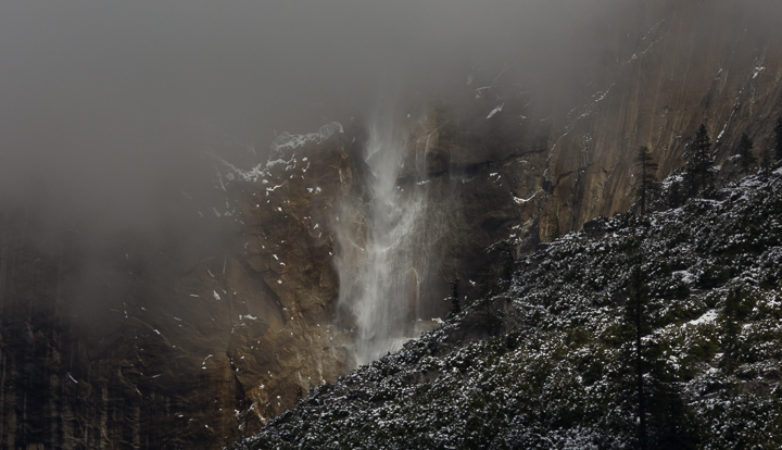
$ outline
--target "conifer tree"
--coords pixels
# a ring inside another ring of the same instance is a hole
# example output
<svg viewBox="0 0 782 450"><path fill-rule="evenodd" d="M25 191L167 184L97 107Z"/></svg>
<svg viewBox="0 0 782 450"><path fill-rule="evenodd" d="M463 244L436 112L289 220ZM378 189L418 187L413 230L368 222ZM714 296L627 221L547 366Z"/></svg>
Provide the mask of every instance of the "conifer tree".
<svg viewBox="0 0 782 450"><path fill-rule="evenodd" d="M668 206L672 208L680 207L685 200L686 196L681 181L672 182L668 191Z"/></svg>
<svg viewBox="0 0 782 450"><path fill-rule="evenodd" d="M711 176L710 167L712 163L711 152L711 142L705 125L701 124L693 142L690 158L687 165L687 183L691 196L711 186Z"/></svg>
<svg viewBox="0 0 782 450"><path fill-rule="evenodd" d="M451 287L451 295L448 299L451 303L451 315L455 315L461 312L461 308L458 288L459 284L459 280L458 278L452 282Z"/></svg>
<svg viewBox="0 0 782 450"><path fill-rule="evenodd" d="M645 311L647 295L647 289L641 267L642 258L638 254L630 275L629 296L624 318L632 325L633 333L634 387L637 403L638 424L637 435L638 444L641 449L646 449L648 445L647 428L647 408L646 403L647 399L644 387L644 374L646 370L646 364L642 339L648 332L645 317Z"/></svg>
<svg viewBox="0 0 782 450"><path fill-rule="evenodd" d="M744 172L748 171L750 167L757 163L757 158L753 155L752 150L754 148L754 144L752 140L746 133L742 133L741 139L738 146L737 150L737 154L741 156L741 165Z"/></svg>
<svg viewBox="0 0 782 450"><path fill-rule="evenodd" d="M639 172L639 176L637 190L640 206L640 216L645 215L646 208L651 194L659 190L659 187L655 175L657 168L657 164L653 159L647 146L640 146L636 161Z"/></svg>
<svg viewBox="0 0 782 450"><path fill-rule="evenodd" d="M649 285L643 268L644 252L641 241L636 241L630 244L628 261L631 265L627 287L628 296L624 312L624 339L631 352L628 356L628 368L632 370L632 388L635 411L637 415L636 440L636 448L644 449L651 448L697 448L697 438L694 428L691 413L683 399L675 377L665 367L665 360L661 354L661 348L653 339L649 339L652 328L650 321L651 309Z"/></svg>

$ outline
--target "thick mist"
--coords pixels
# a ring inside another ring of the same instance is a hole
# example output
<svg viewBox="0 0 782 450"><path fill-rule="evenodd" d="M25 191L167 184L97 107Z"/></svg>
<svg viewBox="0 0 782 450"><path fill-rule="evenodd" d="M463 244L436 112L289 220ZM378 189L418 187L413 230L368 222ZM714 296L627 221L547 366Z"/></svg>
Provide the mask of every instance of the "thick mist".
<svg viewBox="0 0 782 450"><path fill-rule="evenodd" d="M1 2L0 7L0 220L6 211L22 211L36 220L27 233L46 236L64 229L90 244L86 255L124 254L130 242L145 241L152 256L164 245L191 260L206 245L220 246L215 224L202 223L197 211L208 211L221 194L214 191L215 155L246 168L266 159L270 142L282 131L307 132L333 120L371 125L372 111L389 109L381 103L394 103L394 111L419 110L433 101L472 106L479 95L482 108L495 108L507 92L524 92L541 118L571 108L576 99L593 94L618 62L631 56L620 54L625 40L641 40L646 31L680 8L702 10L703 22L693 23L693 41L702 43L727 23L758 33L760 46L782 12L778 2L767 0L674 1L612 0L557 1L545 0L452 0L369 2L355 0L234 2L178 1L74 1L64 2ZM100 256L93 265L104 267Z"/></svg>
<svg viewBox="0 0 782 450"><path fill-rule="evenodd" d="M228 147L247 149L239 158L261 159L277 131L308 131L327 121L364 116L381 98L398 97L415 106L464 88L467 76L490 83L523 83L526 88L559 90L578 66L583 75L595 70L594 58L600 55L631 1L593 0L584 2L500 1L361 2L356 0L239 2L218 5L204 1L142 2L4 2L0 7L0 186L3 199L51 212L48 221L54 224L86 216L106 227L160 226L157 218L167 207L159 192L201 183L211 173L201 155Z"/></svg>

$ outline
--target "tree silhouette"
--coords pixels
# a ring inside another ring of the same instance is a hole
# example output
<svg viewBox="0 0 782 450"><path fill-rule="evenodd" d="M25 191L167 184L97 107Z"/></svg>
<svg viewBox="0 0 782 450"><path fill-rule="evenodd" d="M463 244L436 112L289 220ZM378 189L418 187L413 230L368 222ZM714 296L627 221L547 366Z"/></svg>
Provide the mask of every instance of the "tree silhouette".
<svg viewBox="0 0 782 450"><path fill-rule="evenodd" d="M713 161L710 153L711 149L711 142L705 125L701 124L693 142L690 158L687 164L687 183L691 196L711 186L711 175L710 168Z"/></svg>
<svg viewBox="0 0 782 450"><path fill-rule="evenodd" d="M446 299L446 300L450 301L451 305L451 315L455 315L461 312L461 308L458 288L459 284L459 280L457 277L451 284L451 296Z"/></svg>
<svg viewBox="0 0 782 450"><path fill-rule="evenodd" d="M644 257L643 238L629 242L628 250L629 273L627 283L627 299L623 313L623 341L630 350L627 361L627 366L632 372L631 380L634 408L637 415L636 440L635 448L675 448L679 449L696 448L698 438L694 428L691 412L683 399L675 375L666 369L661 347L656 341L652 332L653 305L651 299L649 280L644 267Z"/></svg>
<svg viewBox="0 0 782 450"><path fill-rule="evenodd" d="M647 427L647 400L644 385L644 375L647 366L644 356L644 351L642 339L649 331L645 318L645 314L648 292L641 267L642 260L639 253L632 269L629 282L629 296L625 312L625 320L632 326L633 334L634 387L637 403L638 424L637 437L640 448L645 450L648 446Z"/></svg>
<svg viewBox="0 0 782 450"><path fill-rule="evenodd" d="M747 172L751 166L757 163L757 160L752 151L754 144L752 140L746 133L742 133L741 139L738 146L737 150L737 154L741 156L741 165L744 172Z"/></svg>
<svg viewBox="0 0 782 450"><path fill-rule="evenodd" d="M668 190L668 206L672 208L678 207L682 205L686 199L686 192L684 191L683 182L675 180L671 184Z"/></svg>
<svg viewBox="0 0 782 450"><path fill-rule="evenodd" d="M653 159L647 146L640 146L636 160L636 164L639 170L639 177L637 183L637 189L640 205L640 216L645 215L646 207L648 203L650 194L659 190L659 186L657 182L655 174L657 170L657 164Z"/></svg>

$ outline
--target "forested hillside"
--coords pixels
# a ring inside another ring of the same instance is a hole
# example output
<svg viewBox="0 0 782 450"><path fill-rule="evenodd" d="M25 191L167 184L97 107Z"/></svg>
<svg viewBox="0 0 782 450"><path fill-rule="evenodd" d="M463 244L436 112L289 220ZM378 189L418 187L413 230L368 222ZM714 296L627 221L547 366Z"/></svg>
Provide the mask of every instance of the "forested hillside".
<svg viewBox="0 0 782 450"><path fill-rule="evenodd" d="M483 298L471 299L440 328L407 345L398 353L389 355L330 385L317 388L293 410L272 421L259 436L245 441L239 448L777 448L782 441L782 391L779 384L782 342L782 167L745 178L707 195L688 199L682 206L639 215L628 213L588 222L583 230L542 245L514 264L503 288Z"/></svg>

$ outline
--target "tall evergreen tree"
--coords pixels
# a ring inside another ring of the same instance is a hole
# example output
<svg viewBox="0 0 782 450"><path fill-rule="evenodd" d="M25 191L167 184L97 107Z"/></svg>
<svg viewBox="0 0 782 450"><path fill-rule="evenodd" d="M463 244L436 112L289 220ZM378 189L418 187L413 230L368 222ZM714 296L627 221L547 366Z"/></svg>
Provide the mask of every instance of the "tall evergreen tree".
<svg viewBox="0 0 782 450"><path fill-rule="evenodd" d="M746 133L742 133L741 139L738 146L737 150L737 154L741 157L741 165L744 172L748 171L750 167L757 163L757 160L752 151L754 147L754 144L752 140Z"/></svg>
<svg viewBox="0 0 782 450"><path fill-rule="evenodd" d="M705 125L701 124L692 144L691 154L687 166L687 183L691 196L703 190L711 186L711 175L710 168L712 164L711 149L711 142Z"/></svg>
<svg viewBox="0 0 782 450"><path fill-rule="evenodd" d="M632 324L633 334L634 386L636 398L638 419L637 438L640 449L648 448L647 425L647 395L644 388L644 375L647 369L644 354L642 338L648 331L645 316L645 311L647 295L647 289L641 267L642 260L639 254L630 275L629 286L629 296L625 316L625 320Z"/></svg>
<svg viewBox="0 0 782 450"><path fill-rule="evenodd" d="M657 170L657 165L652 156L647 146L640 146L636 161L639 172L639 177L637 183L637 191L639 199L641 216L645 215L646 208L651 194L659 190L655 174Z"/></svg>
<svg viewBox="0 0 782 450"><path fill-rule="evenodd" d="M640 239L629 246L628 262L631 266L627 286L627 300L623 315L625 324L623 338L630 351L627 361L632 374L628 381L632 380L633 406L637 415L636 440L635 447L640 449L655 448L672 448L683 449L696 448L698 439L691 413L682 397L675 375L666 369L665 359L661 353L662 349L651 334L652 326L650 319L652 315L648 280L643 268L644 252Z"/></svg>

